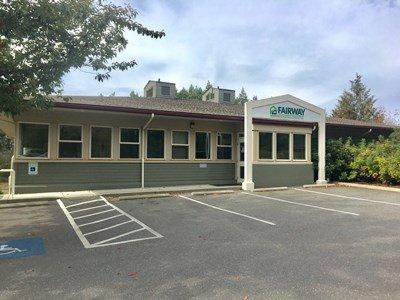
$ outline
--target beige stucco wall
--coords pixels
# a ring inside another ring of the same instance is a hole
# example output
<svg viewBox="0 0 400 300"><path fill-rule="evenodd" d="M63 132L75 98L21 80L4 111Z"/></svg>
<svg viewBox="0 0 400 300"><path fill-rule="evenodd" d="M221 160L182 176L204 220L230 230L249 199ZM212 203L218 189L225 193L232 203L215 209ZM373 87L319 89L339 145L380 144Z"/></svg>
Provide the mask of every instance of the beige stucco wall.
<svg viewBox="0 0 400 300"><path fill-rule="evenodd" d="M141 128L151 116L147 115L136 115L132 114L89 111L83 111L60 109L54 109L51 111L42 111L26 112L15 118L15 129L18 137L19 135L19 129L18 122L27 122L48 123L50 131L49 156L46 161L90 161L131 162L138 161L141 159L119 159L119 128L124 127ZM241 124L232 122L169 117L157 116L157 114L147 129L161 129L165 130L165 159L150 159L145 161L152 162L194 162L199 163L204 162L223 163L237 161L237 131ZM60 124L83 125L83 159L58 159L58 127ZM90 131L90 126L109 126L113 128L112 159L89 159ZM172 160L171 145L171 130L184 130L189 131L189 160ZM204 131L211 132L211 160L195 160L195 131ZM217 160L217 132L232 133L232 160ZM36 158L22 158L18 157L19 149L19 137L17 139L17 146L15 150L16 161L41 160ZM192 130L189 126L192 121L194 123ZM146 145L146 135L144 135L144 145Z"/></svg>

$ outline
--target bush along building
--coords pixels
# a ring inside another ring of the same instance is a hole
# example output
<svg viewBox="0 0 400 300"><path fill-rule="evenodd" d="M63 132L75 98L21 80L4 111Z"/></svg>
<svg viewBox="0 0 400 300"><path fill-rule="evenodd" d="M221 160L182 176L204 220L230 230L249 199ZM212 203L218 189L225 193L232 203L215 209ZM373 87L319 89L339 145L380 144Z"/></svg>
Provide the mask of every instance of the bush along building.
<svg viewBox="0 0 400 300"><path fill-rule="evenodd" d="M326 118L324 110L307 102L290 95L285 95L249 102L244 105L235 103L235 91L221 88L211 88L205 91L202 100L175 100L175 83L157 81L148 81L144 89L144 97L135 98L127 97L71 96L68 101L58 97L53 97L53 108L45 111L27 111L12 118L2 116L0 129L15 141L14 158L11 166L16 172L16 193L33 192L87 190L168 186L201 184L222 185L240 184L247 190L260 187L289 186L314 183L314 177L311 156L313 144L318 154L318 171L317 182L325 183L325 139L352 136L358 138L375 138L381 135L388 135L393 129L389 126L365 122Z"/></svg>

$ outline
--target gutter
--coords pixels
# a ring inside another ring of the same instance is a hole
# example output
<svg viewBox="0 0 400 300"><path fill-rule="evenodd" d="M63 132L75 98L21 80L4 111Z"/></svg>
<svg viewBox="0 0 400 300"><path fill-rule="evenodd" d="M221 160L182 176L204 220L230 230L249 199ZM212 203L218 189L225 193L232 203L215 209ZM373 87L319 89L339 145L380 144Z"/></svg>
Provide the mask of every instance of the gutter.
<svg viewBox="0 0 400 300"><path fill-rule="evenodd" d="M144 143L144 133L146 129L150 124L154 118L156 114L152 113L149 119L141 129L141 188L144 188L144 173L145 175L144 168L144 161L145 163L144 154L145 150Z"/></svg>

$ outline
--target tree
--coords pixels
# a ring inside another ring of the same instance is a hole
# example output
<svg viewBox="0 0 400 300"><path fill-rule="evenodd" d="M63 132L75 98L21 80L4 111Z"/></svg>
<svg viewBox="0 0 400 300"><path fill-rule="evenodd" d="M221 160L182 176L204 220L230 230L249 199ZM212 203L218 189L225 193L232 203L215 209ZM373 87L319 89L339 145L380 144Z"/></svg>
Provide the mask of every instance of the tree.
<svg viewBox="0 0 400 300"><path fill-rule="evenodd" d="M130 93L130 97L133 98L139 98L140 97L138 93L134 90L133 89Z"/></svg>
<svg viewBox="0 0 400 300"><path fill-rule="evenodd" d="M332 112L332 116L335 117L351 119L365 121L372 121L383 122L385 118L381 109L375 107L376 99L371 93L370 89L367 88L362 81L362 77L360 74L356 74L355 80L350 80L351 85L350 90L344 91L339 100L336 106Z"/></svg>
<svg viewBox="0 0 400 300"><path fill-rule="evenodd" d="M203 90L206 91L211 88L212 88L212 85L208 79L205 89Z"/></svg>
<svg viewBox="0 0 400 300"><path fill-rule="evenodd" d="M249 101L248 96L243 87L242 87L241 91L237 98L236 99L236 103L243 104Z"/></svg>
<svg viewBox="0 0 400 300"><path fill-rule="evenodd" d="M43 0L35 1L25 0L11 1L7 0L0 3L0 64L0 111L8 115L13 115L30 108L47 108L52 105L48 95L53 94L62 94L62 77L72 68L85 68L84 72L89 72L100 82L110 78L112 70L126 70L133 67L137 64L135 60L125 61L115 61L117 54L125 49L128 43L125 34L128 30L153 38L161 38L166 34L162 31L151 30L136 21L137 11L130 5L119 6L114 4L95 0Z"/></svg>
<svg viewBox="0 0 400 300"><path fill-rule="evenodd" d="M180 91L179 90L176 94L176 98L179 99L186 99L197 100L201 100L202 98L203 91L201 87L195 86L192 83L187 90L184 86Z"/></svg>

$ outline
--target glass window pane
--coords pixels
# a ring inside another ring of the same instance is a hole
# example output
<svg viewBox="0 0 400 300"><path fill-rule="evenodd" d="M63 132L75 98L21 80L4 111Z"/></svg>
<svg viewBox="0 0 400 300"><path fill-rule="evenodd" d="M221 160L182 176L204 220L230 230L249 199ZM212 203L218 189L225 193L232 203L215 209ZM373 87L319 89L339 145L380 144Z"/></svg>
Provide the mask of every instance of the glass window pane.
<svg viewBox="0 0 400 300"><path fill-rule="evenodd" d="M277 159L289 159L289 134L277 133Z"/></svg>
<svg viewBox="0 0 400 300"><path fill-rule="evenodd" d="M173 139L172 143L175 144L188 144L188 132L178 131L173 131Z"/></svg>
<svg viewBox="0 0 400 300"><path fill-rule="evenodd" d="M228 133L219 133L218 136L218 145L225 145L229 146L232 145L232 135Z"/></svg>
<svg viewBox="0 0 400 300"><path fill-rule="evenodd" d="M231 95L230 93L223 93L223 101L226 102L230 102L231 98L230 99Z"/></svg>
<svg viewBox="0 0 400 300"><path fill-rule="evenodd" d="M111 128L101 127L92 127L91 130L91 157L94 158L111 158L111 144L112 130Z"/></svg>
<svg viewBox="0 0 400 300"><path fill-rule="evenodd" d="M306 141L306 136L303 134L294 134L293 137L293 158L295 159L299 159L303 160L306 159L306 153L305 149Z"/></svg>
<svg viewBox="0 0 400 300"><path fill-rule="evenodd" d="M120 158L139 158L139 145L137 144L120 144Z"/></svg>
<svg viewBox="0 0 400 300"><path fill-rule="evenodd" d="M60 125L60 140L66 140L81 141L82 128L81 126L69 125Z"/></svg>
<svg viewBox="0 0 400 300"><path fill-rule="evenodd" d="M259 159L272 159L272 135L273 137L272 133L263 132L259 132Z"/></svg>
<svg viewBox="0 0 400 300"><path fill-rule="evenodd" d="M231 159L232 157L232 148L230 147L217 147L217 159Z"/></svg>
<svg viewBox="0 0 400 300"><path fill-rule="evenodd" d="M139 143L139 131L138 129L122 128L120 130L120 136L121 134L120 141L123 142L128 142L135 143Z"/></svg>
<svg viewBox="0 0 400 300"><path fill-rule="evenodd" d="M170 95L170 86L161 86L161 94L164 95Z"/></svg>
<svg viewBox="0 0 400 300"><path fill-rule="evenodd" d="M48 153L48 142L49 126L42 124L32 124L20 123L20 138L21 140L20 155L28 157L47 157Z"/></svg>
<svg viewBox="0 0 400 300"><path fill-rule="evenodd" d="M196 153L195 158L198 159L210 159L210 133L201 132L197 132L196 135Z"/></svg>
<svg viewBox="0 0 400 300"><path fill-rule="evenodd" d="M188 146L172 146L172 158L175 159L188 159Z"/></svg>
<svg viewBox="0 0 400 300"><path fill-rule="evenodd" d="M147 133L147 157L150 158L164 158L164 131L158 130L148 130Z"/></svg>
<svg viewBox="0 0 400 300"><path fill-rule="evenodd" d="M80 142L72 142L74 143L68 142L60 142L59 145L59 157L62 158L81 158L82 156L82 143Z"/></svg>

